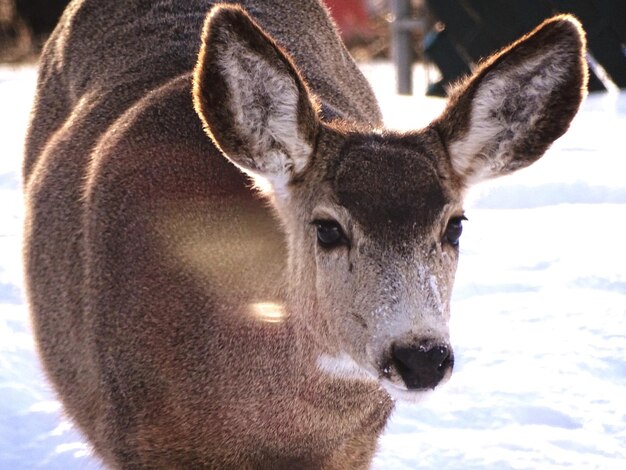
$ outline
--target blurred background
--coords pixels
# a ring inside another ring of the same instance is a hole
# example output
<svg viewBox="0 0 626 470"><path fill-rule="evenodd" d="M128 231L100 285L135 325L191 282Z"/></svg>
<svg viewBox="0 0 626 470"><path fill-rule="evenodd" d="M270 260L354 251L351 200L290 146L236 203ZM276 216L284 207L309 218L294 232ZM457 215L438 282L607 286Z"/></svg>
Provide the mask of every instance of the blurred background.
<svg viewBox="0 0 626 470"><path fill-rule="evenodd" d="M399 94L413 94L413 64L420 63L426 65L426 90L415 90L431 96L445 96L449 86L471 70L473 66L483 58L533 29L546 18L558 13L571 12L581 20L587 32L590 51L589 61L592 69L589 85L590 91L602 91L614 85L626 90L626 1L622 0L325 0L349 49L358 62L367 62L377 59L393 60L396 71L396 87ZM34 61L46 39L56 24L69 0L0 0L0 62L14 62Z"/></svg>

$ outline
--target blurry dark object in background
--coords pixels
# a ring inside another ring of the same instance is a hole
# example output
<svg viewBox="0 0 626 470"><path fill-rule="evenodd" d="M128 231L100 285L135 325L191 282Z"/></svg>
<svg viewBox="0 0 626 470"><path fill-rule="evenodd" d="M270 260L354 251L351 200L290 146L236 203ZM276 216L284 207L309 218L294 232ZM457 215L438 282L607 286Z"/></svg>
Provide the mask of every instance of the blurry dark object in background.
<svg viewBox="0 0 626 470"><path fill-rule="evenodd" d="M545 19L557 13L571 12L580 19L587 32L590 52L598 63L604 68L609 79L620 88L626 88L626 58L624 54L624 48L626 32L626 2L622 0L426 0L431 11L446 27L441 31L433 34L445 35L439 42L444 43L446 49L454 48L457 56L462 58L467 66L471 67L488 55L530 31ZM440 69L442 78L440 82L431 85L428 90L433 94L438 95L461 76L458 63L453 63L440 52L443 46L430 50L429 44L425 44L425 53ZM604 90L605 86L594 71L593 64L588 87L590 91ZM436 44L438 37L429 42Z"/></svg>
<svg viewBox="0 0 626 470"><path fill-rule="evenodd" d="M21 62L31 60L35 60L41 48L56 25L69 0L0 0L0 62Z"/></svg>
<svg viewBox="0 0 626 470"><path fill-rule="evenodd" d="M424 41L424 53L427 59L436 64L442 74L442 79L436 82L429 84L426 93L429 96L445 97L447 94L446 86L457 78L467 75L471 72L470 68L454 46L445 29L441 31L432 31L426 34Z"/></svg>
<svg viewBox="0 0 626 470"><path fill-rule="evenodd" d="M32 48L31 38L29 30L25 23L19 16L15 7L14 0L0 0L0 62L14 62L23 60L28 57L31 52Z"/></svg>
<svg viewBox="0 0 626 470"><path fill-rule="evenodd" d="M62 13L70 0L14 0L16 5L17 12L29 27L35 38L39 39L43 37L43 42L52 31L56 25Z"/></svg>

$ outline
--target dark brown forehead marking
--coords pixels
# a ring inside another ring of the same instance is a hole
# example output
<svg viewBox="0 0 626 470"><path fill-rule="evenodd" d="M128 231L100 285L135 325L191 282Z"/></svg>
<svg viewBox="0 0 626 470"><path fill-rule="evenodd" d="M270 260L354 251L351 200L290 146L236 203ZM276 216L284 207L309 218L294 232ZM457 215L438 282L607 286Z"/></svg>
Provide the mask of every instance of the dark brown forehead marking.
<svg viewBox="0 0 626 470"><path fill-rule="evenodd" d="M365 229L408 231L413 234L433 224L445 205L449 202L437 170L437 155L432 151L433 143L428 135L398 136L361 135L348 140L340 153L333 180L334 190L340 204L348 209L352 215Z"/></svg>

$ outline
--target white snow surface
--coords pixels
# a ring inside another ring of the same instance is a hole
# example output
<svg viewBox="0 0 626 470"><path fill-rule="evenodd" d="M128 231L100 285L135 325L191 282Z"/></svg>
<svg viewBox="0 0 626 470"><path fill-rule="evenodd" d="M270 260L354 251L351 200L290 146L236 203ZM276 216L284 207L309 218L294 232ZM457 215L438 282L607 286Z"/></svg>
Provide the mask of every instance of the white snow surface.
<svg viewBox="0 0 626 470"><path fill-rule="evenodd" d="M589 96L567 134L556 142L539 163L514 175L485 184L472 192L466 208L467 217L452 307L451 336L457 359L452 379L418 405L399 404L382 438L373 468L377 470L430 469L626 469L626 252L623 241L626 225L626 93L611 92ZM101 465L64 415L38 364L23 293L20 246L23 214L20 173L23 141L37 75L34 67L12 68L0 68L0 134L2 145L0 170L0 469L98 469ZM369 64L362 67L373 84L389 126L401 129L421 128L443 109L444 100L395 96L392 68L387 64Z"/></svg>

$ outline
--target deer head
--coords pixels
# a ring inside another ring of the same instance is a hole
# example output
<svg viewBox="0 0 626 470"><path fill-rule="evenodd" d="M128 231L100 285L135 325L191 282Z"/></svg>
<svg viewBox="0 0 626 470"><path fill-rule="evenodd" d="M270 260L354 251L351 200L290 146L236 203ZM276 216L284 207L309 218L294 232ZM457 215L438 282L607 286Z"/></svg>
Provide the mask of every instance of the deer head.
<svg viewBox="0 0 626 470"><path fill-rule="evenodd" d="M425 129L401 134L339 119L324 123L318 101L291 58L242 10L235 7L218 7L208 18L194 81L195 107L211 139L228 159L246 173L263 189L275 208L288 242L289 311L296 320L315 332L321 348L317 367L336 376L379 381L394 395L410 399L420 391L434 388L451 374L454 360L448 332L451 293L459 252L459 243L464 219L463 198L467 188L480 181L513 172L538 160L555 139L566 131L581 102L586 82L583 33L578 22L568 15L553 18L516 43L485 61L468 79L456 87L443 114Z"/></svg>

